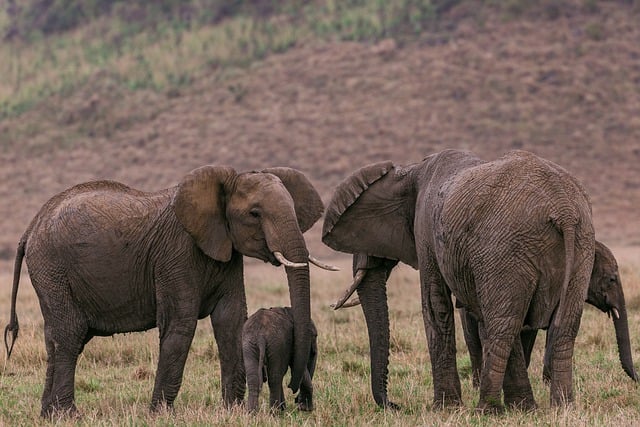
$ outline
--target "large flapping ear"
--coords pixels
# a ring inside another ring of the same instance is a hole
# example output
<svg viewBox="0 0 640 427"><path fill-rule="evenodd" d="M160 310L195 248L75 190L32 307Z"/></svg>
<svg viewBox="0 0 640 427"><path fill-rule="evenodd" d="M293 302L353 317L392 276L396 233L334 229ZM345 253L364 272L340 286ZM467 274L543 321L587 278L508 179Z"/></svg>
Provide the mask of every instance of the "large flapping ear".
<svg viewBox="0 0 640 427"><path fill-rule="evenodd" d="M362 167L345 180L336 188L326 213L322 231L323 238L329 235L337 223L344 212L352 205L369 186L387 174L393 167L392 161L385 161Z"/></svg>
<svg viewBox="0 0 640 427"><path fill-rule="evenodd" d="M412 266L417 267L417 258L412 227L415 205L415 199L406 169L395 167L392 162L387 161L369 165L357 170L337 187L327 209L323 226L322 241L334 250L350 253L359 253L392 260L400 260Z"/></svg>
<svg viewBox="0 0 640 427"><path fill-rule="evenodd" d="M236 175L234 168L223 166L215 166L207 165L194 170L184 177L180 183L172 201L172 206L178 220L193 238L200 249L208 256L218 261L228 262L231 258L232 252L232 243L227 230L225 211L225 183L230 182Z"/></svg>
<svg viewBox="0 0 640 427"><path fill-rule="evenodd" d="M294 169L285 167L275 167L262 170L261 172L273 174L280 179L292 197L294 202L294 206L300 229L303 233L312 227L321 216L324 210L324 206L319 195L313 186L304 174Z"/></svg>

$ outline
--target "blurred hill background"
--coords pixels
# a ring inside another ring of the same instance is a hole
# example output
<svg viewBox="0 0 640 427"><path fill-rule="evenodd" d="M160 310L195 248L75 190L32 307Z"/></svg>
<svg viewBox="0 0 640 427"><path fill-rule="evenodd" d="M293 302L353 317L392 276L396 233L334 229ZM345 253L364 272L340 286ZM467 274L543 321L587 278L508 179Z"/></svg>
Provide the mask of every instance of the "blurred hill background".
<svg viewBox="0 0 640 427"><path fill-rule="evenodd" d="M640 1L569 0L341 0L185 0L131 1L105 0L0 0L0 260L9 267L19 238L33 216L48 198L74 184L93 179L114 179L148 192L174 185L190 170L207 163L232 165L239 171L286 165L305 172L327 203L335 186L353 170L371 162L390 159L403 165L445 148L466 148L489 160L511 149L530 150L563 166L583 181L592 198L597 237L611 246L640 245ZM320 243L319 224L307 234L313 253L326 257L335 254Z"/></svg>

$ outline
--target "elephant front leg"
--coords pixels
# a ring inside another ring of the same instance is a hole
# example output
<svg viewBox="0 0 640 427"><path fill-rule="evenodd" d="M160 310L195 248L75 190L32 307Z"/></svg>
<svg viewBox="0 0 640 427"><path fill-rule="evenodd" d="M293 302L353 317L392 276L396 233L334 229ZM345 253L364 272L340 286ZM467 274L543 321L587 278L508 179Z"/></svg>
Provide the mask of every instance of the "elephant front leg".
<svg viewBox="0 0 640 427"><path fill-rule="evenodd" d="M434 406L442 408L448 406L462 405L461 386L456 364L456 346L454 320L454 309L451 298L450 292L439 272L432 270L421 270L421 287L423 316L430 354L434 387Z"/></svg>
<svg viewBox="0 0 640 427"><path fill-rule="evenodd" d="M197 319L194 318L190 319L185 319L173 320L166 326L160 325L160 344L159 359L154 388L152 396L151 406L151 410L155 412L165 407L171 408L179 390L182 382L183 372L189 350L195 331L197 323Z"/></svg>

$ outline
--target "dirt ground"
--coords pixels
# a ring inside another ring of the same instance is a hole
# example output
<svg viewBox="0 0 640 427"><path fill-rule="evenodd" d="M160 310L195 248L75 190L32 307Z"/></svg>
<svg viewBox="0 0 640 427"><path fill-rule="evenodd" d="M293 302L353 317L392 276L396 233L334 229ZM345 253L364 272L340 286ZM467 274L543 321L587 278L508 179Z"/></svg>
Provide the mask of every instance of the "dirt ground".
<svg viewBox="0 0 640 427"><path fill-rule="evenodd" d="M195 85L176 92L126 91L115 76L99 72L79 91L50 99L26 114L0 122L0 259L9 267L20 235L40 206L54 194L74 184L93 179L113 179L147 191L175 185L186 172L204 164L228 164L240 171L272 166L291 166L306 173L327 203L335 186L352 171L366 164L389 159L401 164L419 161L428 154L447 148L468 149L489 160L515 148L532 151L565 167L582 181L592 198L597 238L614 247L640 246L640 25L618 2L599 2L601 13L564 16L555 19L473 20L464 9L449 12L459 14L456 27L405 45L388 39L375 44L343 42L304 44L245 69L228 71L212 70L197 77ZM309 246L316 255L330 258L336 254L320 243L320 223L308 233Z"/></svg>

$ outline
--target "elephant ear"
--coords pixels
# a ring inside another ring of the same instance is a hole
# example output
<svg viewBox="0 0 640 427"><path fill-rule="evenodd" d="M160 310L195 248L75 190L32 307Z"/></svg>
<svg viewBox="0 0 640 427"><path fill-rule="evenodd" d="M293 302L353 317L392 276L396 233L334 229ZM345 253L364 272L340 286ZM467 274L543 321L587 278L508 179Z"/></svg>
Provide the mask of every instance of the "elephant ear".
<svg viewBox="0 0 640 427"><path fill-rule="evenodd" d="M195 241L198 247L208 256L217 261L227 262L231 259L232 251L232 242L228 234L225 211L225 185L235 177L236 173L233 168L224 166L214 166L208 165L194 170L184 177L180 183L172 201L172 206L178 220Z"/></svg>
<svg viewBox="0 0 640 427"><path fill-rule="evenodd" d="M301 232L304 233L313 226L322 215L324 208L323 203L319 195L313 186L304 174L294 169L285 167L266 168L260 172L265 173L269 173L278 177L282 182L290 194L294 202L294 207Z"/></svg>
<svg viewBox="0 0 640 427"><path fill-rule="evenodd" d="M417 258L412 227L415 205L415 195L411 193L412 187L407 180L407 170L403 168L396 168L392 162L387 161L369 165L357 170L337 187L327 209L323 226L322 239L325 244L336 250L353 254L360 253L371 256L402 261L412 266L417 267Z"/></svg>
<svg viewBox="0 0 640 427"><path fill-rule="evenodd" d="M326 213L322 233L323 237L329 237L334 227L348 208L352 205L369 186L387 174L393 167L392 161L386 161L369 165L361 168L355 172L338 186L335 191Z"/></svg>

